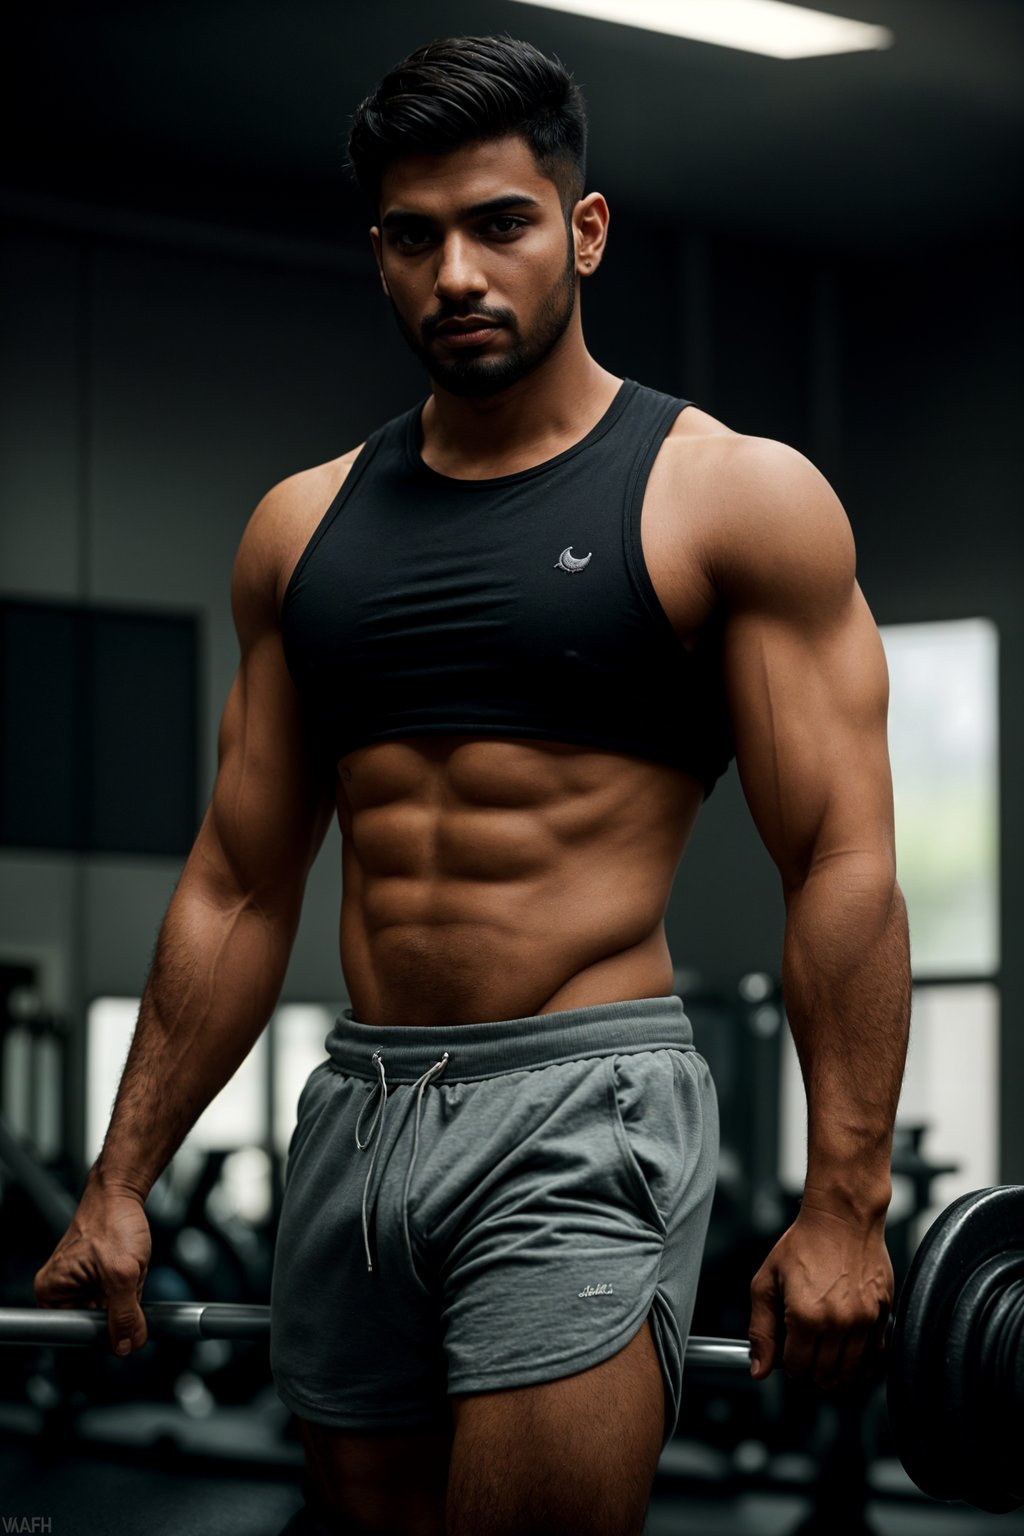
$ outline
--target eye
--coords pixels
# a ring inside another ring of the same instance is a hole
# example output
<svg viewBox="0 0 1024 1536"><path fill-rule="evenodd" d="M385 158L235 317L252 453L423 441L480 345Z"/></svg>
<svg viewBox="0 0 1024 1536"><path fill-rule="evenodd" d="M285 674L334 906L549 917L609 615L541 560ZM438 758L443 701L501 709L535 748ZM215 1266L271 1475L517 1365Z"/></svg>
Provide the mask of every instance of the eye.
<svg viewBox="0 0 1024 1536"><path fill-rule="evenodd" d="M517 233L525 226L527 221L523 218L511 215L497 215L488 220L484 228L491 231L501 238L506 238Z"/></svg>
<svg viewBox="0 0 1024 1536"><path fill-rule="evenodd" d="M394 230L391 235L390 243L396 248L409 251L417 251L425 248L432 238L431 230L426 226L414 226L410 225Z"/></svg>

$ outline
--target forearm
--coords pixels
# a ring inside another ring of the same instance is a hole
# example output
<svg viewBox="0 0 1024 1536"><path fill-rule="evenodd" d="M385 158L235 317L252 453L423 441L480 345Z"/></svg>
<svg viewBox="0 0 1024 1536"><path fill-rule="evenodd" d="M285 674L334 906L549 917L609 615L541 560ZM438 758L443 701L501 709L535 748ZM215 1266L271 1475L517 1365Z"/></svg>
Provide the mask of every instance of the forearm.
<svg viewBox="0 0 1024 1536"><path fill-rule="evenodd" d="M804 1199L866 1219L880 1219L889 1203L892 1133L905 1063L910 1015L910 960L905 905L900 890L878 861L859 855L839 855L819 865L788 899L782 987L808 1100L808 1161Z"/></svg>
<svg viewBox="0 0 1024 1536"><path fill-rule="evenodd" d="M236 1071L263 1029L279 996L299 915L299 900L269 910L240 894L232 898L223 888L215 890L187 867L164 920L104 1145L90 1178L94 1182L130 1189L143 1199L205 1107Z"/></svg>

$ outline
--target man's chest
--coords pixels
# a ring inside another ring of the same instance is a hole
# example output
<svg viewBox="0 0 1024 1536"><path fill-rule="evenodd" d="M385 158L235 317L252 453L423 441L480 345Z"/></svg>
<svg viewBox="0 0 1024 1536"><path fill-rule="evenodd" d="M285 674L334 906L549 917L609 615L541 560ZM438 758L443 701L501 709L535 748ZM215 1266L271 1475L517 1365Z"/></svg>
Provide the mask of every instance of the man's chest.
<svg viewBox="0 0 1024 1536"><path fill-rule="evenodd" d="M716 601L706 543L708 526L701 443L692 446L661 404L670 443L651 426L631 444L606 444L600 462L570 454L533 472L475 482L422 474L384 435L354 468L316 530L301 528L281 611L282 640L293 679L337 760L356 745L425 733L523 737L587 745L671 763L710 784L721 770L727 749L717 678Z"/></svg>
<svg viewBox="0 0 1024 1536"><path fill-rule="evenodd" d="M622 520L614 502L592 521L584 514L587 498L568 516L558 498L525 520L523 504L488 509L467 499L456 516L433 521L430 506L418 507L415 497L361 507L358 531L348 535L344 519L333 535L339 549L331 583L340 598L365 603L371 611L400 592L399 607L428 609L447 602L460 607L467 619L496 592L503 592L507 613L534 613L547 630L563 611L571 626L604 597L603 623L612 623L623 581L609 581L602 593L603 571L632 566L633 586L647 587L679 638L690 648L715 615L718 597L713 580L714 459L734 433L692 405L682 412L657 453L631 520ZM278 595L282 600L291 577L319 526L327 504L334 503L352 470L356 454L323 466L307 508L294 507L289 527L281 529Z"/></svg>

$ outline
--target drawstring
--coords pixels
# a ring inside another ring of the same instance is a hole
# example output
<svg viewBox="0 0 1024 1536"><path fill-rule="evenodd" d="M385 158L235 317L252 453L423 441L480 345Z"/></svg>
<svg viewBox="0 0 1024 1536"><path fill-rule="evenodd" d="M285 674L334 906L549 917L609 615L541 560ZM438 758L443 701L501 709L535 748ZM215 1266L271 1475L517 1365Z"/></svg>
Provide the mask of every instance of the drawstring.
<svg viewBox="0 0 1024 1536"><path fill-rule="evenodd" d="M362 1224L368 1272L373 1272L369 1235L369 1192L381 1139L388 1089L381 1049L373 1053L372 1063L379 1073L379 1080L360 1110L355 1129L356 1148L362 1152L375 1142L365 1181L362 1202ZM403 1227L407 1254L412 1267L413 1260L408 1220L408 1196L418 1152L421 1110L424 1092L429 1083L443 1072L449 1060L449 1052L445 1053L412 1087L418 1088L416 1105L413 1147L403 1193ZM381 1095L365 1141L360 1140L360 1129L363 1117L371 1099L378 1089Z"/></svg>
<svg viewBox="0 0 1024 1536"><path fill-rule="evenodd" d="M381 1050L377 1050L373 1055L371 1064L377 1068L379 1076L380 1099L365 1143L360 1140L360 1128L364 1112L373 1095L372 1091L360 1111L355 1128L355 1138L357 1149L361 1151L366 1149L375 1139L378 1129L382 1124L388 1091ZM370 1161L362 1199L362 1224L368 1271L372 1273L372 1261L370 1251L368 1228L368 1211L367 1207L370 1183L381 1139L377 1138Z"/></svg>
<svg viewBox="0 0 1024 1536"><path fill-rule="evenodd" d="M416 1108L413 1146L403 1192L403 1227L406 1250L410 1268L414 1268L414 1264L409 1230L408 1201L410 1186L418 1152L421 1107L425 1089L434 1077L439 1077L444 1070L449 1059L449 1052L445 1053L418 1081L419 1090Z"/></svg>

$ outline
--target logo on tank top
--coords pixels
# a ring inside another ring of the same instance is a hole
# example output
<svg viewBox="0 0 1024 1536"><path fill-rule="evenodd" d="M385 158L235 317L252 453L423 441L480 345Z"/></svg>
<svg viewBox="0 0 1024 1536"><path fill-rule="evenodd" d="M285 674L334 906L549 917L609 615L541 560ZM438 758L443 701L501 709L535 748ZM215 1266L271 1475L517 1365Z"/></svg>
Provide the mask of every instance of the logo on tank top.
<svg viewBox="0 0 1024 1536"><path fill-rule="evenodd" d="M581 1292L577 1293L579 1299L588 1299L595 1296L614 1294L613 1285L606 1283L602 1283L595 1286L587 1285Z"/></svg>
<svg viewBox="0 0 1024 1536"><path fill-rule="evenodd" d="M554 568L560 569L568 573L573 574L580 572L587 566L592 558L592 551L581 558L573 557L571 553L571 544L562 551Z"/></svg>

